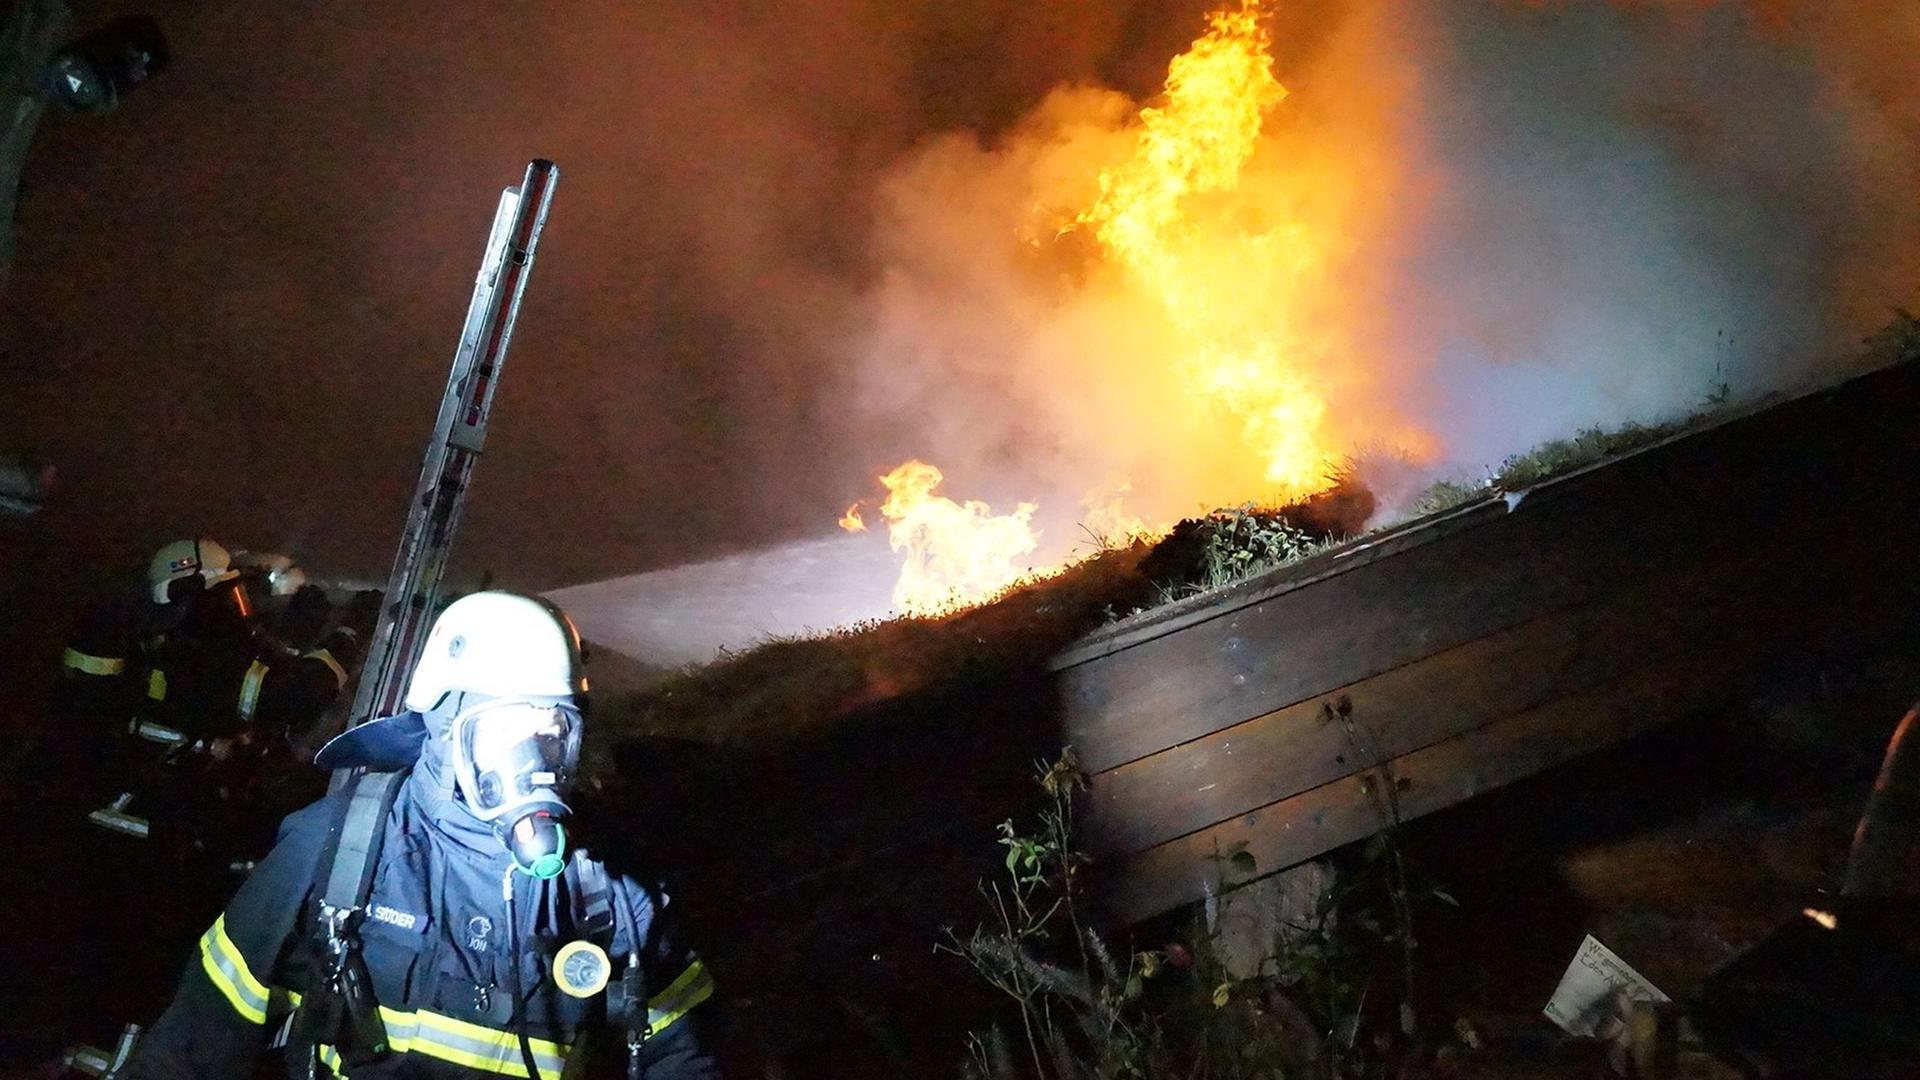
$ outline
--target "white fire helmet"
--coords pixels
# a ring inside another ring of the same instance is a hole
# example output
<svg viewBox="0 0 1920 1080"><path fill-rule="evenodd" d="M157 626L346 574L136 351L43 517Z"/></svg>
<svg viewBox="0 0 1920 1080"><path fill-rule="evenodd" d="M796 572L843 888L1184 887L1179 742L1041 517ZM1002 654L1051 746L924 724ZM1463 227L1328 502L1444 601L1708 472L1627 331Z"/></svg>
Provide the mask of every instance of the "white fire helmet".
<svg viewBox="0 0 1920 1080"><path fill-rule="evenodd" d="M153 602L163 605L170 604L187 591L199 591L237 578L240 574L232 568L229 552L221 545L210 539L201 538L175 541L159 549L149 562L148 579ZM198 577L200 582L189 590L182 584Z"/></svg>
<svg viewBox="0 0 1920 1080"><path fill-rule="evenodd" d="M235 565L259 572L264 578L271 596L284 597L293 595L309 582L303 569L285 554L243 551L232 555Z"/></svg>
<svg viewBox="0 0 1920 1080"><path fill-rule="evenodd" d="M543 599L499 591L473 593L454 602L435 620L403 701L409 710L431 710L448 692L461 691L494 697L561 703L585 694L588 688L578 630L561 610Z"/></svg>

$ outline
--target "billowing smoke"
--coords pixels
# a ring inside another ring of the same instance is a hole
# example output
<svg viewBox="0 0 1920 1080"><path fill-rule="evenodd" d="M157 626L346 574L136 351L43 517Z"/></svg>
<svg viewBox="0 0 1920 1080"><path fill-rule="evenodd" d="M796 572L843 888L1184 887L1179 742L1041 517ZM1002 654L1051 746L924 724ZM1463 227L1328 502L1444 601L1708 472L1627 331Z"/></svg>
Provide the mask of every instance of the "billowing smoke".
<svg viewBox="0 0 1920 1080"><path fill-rule="evenodd" d="M1259 472L1229 467L1238 421L1182 404L1183 379L1149 362L1167 327L1117 284L1091 230L1056 228L1098 194L1097 168L1125 157L1138 111L1204 24L1205 2L642 4L310 7L221 1L166 9L176 66L110 119L50 121L28 165L15 264L0 309L9 375L0 436L59 464L67 507L41 518L73 564L101 568L179 534L210 533L239 546L290 549L324 572L376 577L387 564L496 188L538 153L566 171L460 547L465 574L542 587L686 561L818 533L908 456L940 463L956 496L1039 503L1049 541L1071 542L1082 495L1126 477L1157 514L1261 496ZM1284 313L1326 398L1325 431L1337 440L1412 444L1434 461L1476 465L1578 425L1685 412L1722 379L1746 394L1811 373L1914 293L1920 274L1916 10L1908 3L1575 2L1273 0L1275 75L1289 88L1251 170L1284 200L1258 208L1262 222L1307 221L1323 255ZM105 1L75 6L81 24L115 13Z"/></svg>
<svg viewBox="0 0 1920 1080"><path fill-rule="evenodd" d="M1548 4L1518 8L1459 2L1434 22L1420 105L1436 195L1402 270L1394 351L1431 358L1418 406L1457 458L1483 462L1583 424L1667 418L1695 407L1722 383L1739 396L1790 386L1854 353L1859 338L1920 292L1920 157L1919 92L1856 50L1857 42L1905 40L1908 50L1880 57L1909 76L1919 71L1920 14L1907 4L1792 5L1822 24L1815 33L1784 5L1674 3L1661 5Z"/></svg>
<svg viewBox="0 0 1920 1080"><path fill-rule="evenodd" d="M1838 367L1863 335L1920 292L1920 92L1906 75L1920 74L1920 10L1909 5L1500 3L1448 0L1421 6L1354 0L1316 10L1312 26L1276 19L1277 74L1293 93L1272 112L1239 196L1273 218L1250 229L1305 229L1319 263L1308 273L1238 298L1265 311L1295 352L1289 359L1327 398L1329 439L1364 452L1398 448L1440 470L1470 470L1587 425L1672 419L1719 395L1758 396ZM1130 153L1142 101L1083 84L1058 88L1015 125L987 139L966 131L929 137L882 184L876 241L883 274L867 295L872 329L861 350L869 409L920 418L912 452L957 464L948 474L971 494L1040 501L1056 534L1085 490L1125 475L1142 510L1160 517L1264 494L1233 417L1216 408L1192 411L1194 373L1180 369L1152 304L1089 269L1091 239L1070 220L1099 196L1098 175ZM1226 258L1217 291L1246 285Z"/></svg>
<svg viewBox="0 0 1920 1080"><path fill-rule="evenodd" d="M459 552L465 582L490 568L511 584L547 586L805 536L880 460L860 440L876 423L843 400L851 322L866 276L872 180L925 130L1002 123L1060 79L1093 78L1096 59L1138 36L1153 53L1155 18L1118 17L1098 4L721 2L679 7L621 0L487 8L441 2L338 9L219 0L162 11L176 65L108 119L50 118L28 163L15 263L0 310L9 386L0 399L0 448L58 462L71 517L42 517L42 528L63 528L69 560L102 573L175 535L213 534L237 546L290 550L324 573L377 578L389 562L496 193L535 154L561 163L562 185L510 361ZM76 26L110 18L120 0L76 1Z"/></svg>

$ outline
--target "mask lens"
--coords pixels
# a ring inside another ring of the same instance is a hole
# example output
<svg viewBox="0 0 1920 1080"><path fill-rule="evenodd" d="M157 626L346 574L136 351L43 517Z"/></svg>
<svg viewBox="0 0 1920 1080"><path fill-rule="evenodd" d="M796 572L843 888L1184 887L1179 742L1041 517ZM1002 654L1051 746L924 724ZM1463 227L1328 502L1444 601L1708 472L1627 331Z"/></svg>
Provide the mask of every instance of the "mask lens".
<svg viewBox="0 0 1920 1080"><path fill-rule="evenodd" d="M460 732L461 769L472 810L484 819L493 817L544 792L551 798L560 796L568 784L577 759L581 725L578 713L570 707L521 703L483 707L465 719Z"/></svg>

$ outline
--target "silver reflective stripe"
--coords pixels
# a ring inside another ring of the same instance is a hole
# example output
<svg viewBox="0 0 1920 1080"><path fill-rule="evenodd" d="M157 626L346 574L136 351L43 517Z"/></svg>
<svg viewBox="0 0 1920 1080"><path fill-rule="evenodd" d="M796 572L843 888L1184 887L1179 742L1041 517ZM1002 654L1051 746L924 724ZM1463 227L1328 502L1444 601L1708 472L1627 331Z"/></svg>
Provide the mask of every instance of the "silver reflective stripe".
<svg viewBox="0 0 1920 1080"><path fill-rule="evenodd" d="M648 1019L651 1029L656 1034L664 1030L693 1008L710 997L714 988L713 980L701 961L695 960L669 987L649 1001Z"/></svg>
<svg viewBox="0 0 1920 1080"><path fill-rule="evenodd" d="M172 728L146 720L136 720L131 723L132 732L139 738L164 745L177 747L185 744L188 740L184 733Z"/></svg>

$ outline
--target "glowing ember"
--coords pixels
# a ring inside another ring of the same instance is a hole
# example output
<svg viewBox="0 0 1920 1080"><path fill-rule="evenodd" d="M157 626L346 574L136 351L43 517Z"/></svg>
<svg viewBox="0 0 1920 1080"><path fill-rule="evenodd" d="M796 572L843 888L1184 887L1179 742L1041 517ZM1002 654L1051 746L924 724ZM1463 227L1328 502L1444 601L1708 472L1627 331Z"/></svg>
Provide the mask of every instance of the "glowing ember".
<svg viewBox="0 0 1920 1080"><path fill-rule="evenodd" d="M891 598L897 611L921 616L978 603L1003 591L1027 573L1026 559L1037 549L1038 535L1030 524L1036 505L1021 502L1012 514L996 515L981 501L958 503L933 491L944 478L937 467L912 459L879 479L890 492L880 511L887 520L890 546L906 558Z"/></svg>
<svg viewBox="0 0 1920 1080"><path fill-rule="evenodd" d="M1158 301L1176 332L1178 358L1193 386L1241 420L1245 441L1263 460L1265 477L1288 499L1324 490L1335 455L1321 444L1326 403L1294 358L1309 346L1289 320L1288 300L1321 259L1309 233L1295 223L1270 222L1251 228L1240 202L1217 197L1237 188L1243 169L1259 147L1263 119L1288 93L1273 74L1268 38L1259 21L1259 0L1243 0L1240 8L1210 14L1208 31L1170 65L1163 106L1141 110L1139 139L1131 159L1100 174L1101 196L1077 221L1093 228L1107 256Z"/></svg>
<svg viewBox="0 0 1920 1080"><path fill-rule="evenodd" d="M1832 913L1827 911L1809 907L1803 909L1803 915L1813 921L1824 929L1829 930L1836 930L1838 926L1838 918Z"/></svg>
<svg viewBox="0 0 1920 1080"><path fill-rule="evenodd" d="M860 502L854 502L841 517L838 522L840 528L851 533L862 533L867 531L867 526L860 512Z"/></svg>

